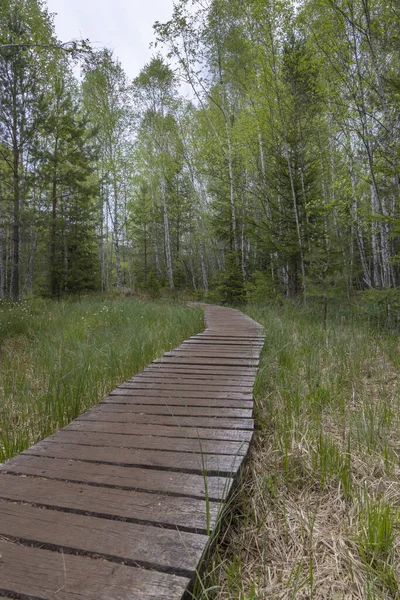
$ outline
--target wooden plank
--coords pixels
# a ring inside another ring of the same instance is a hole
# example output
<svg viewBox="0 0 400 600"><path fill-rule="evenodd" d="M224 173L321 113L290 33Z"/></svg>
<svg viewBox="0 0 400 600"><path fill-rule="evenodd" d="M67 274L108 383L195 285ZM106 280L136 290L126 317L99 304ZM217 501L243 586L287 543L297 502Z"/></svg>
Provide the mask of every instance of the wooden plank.
<svg viewBox="0 0 400 600"><path fill-rule="evenodd" d="M243 364L242 361L246 361L244 364L246 365L253 362L256 364L259 358L259 354L252 351L246 352L242 351L228 352L222 352L219 350L212 351L207 349L203 351L201 350L194 350L182 348L178 348L164 354L162 358L174 357L179 358L202 359L214 359L218 360L229 361L229 364Z"/></svg>
<svg viewBox="0 0 400 600"><path fill-rule="evenodd" d="M254 348L260 350L265 345L265 339L255 338L244 339L228 337L202 337L198 337L190 338L182 342L182 345L189 346L208 345L212 347L216 345L221 345L225 349L229 351L229 349L234 347L243 348Z"/></svg>
<svg viewBox="0 0 400 600"><path fill-rule="evenodd" d="M175 373L163 372L160 370L154 370L153 373L143 372L135 376L127 381L138 382L155 383L161 380L171 384L196 385L204 386L205 389L211 389L218 388L226 390L240 390L253 391L254 384L250 381L239 379L235 379L218 375L192 375L189 373Z"/></svg>
<svg viewBox="0 0 400 600"><path fill-rule="evenodd" d="M235 408L202 406L202 407L186 405L185 398L177 396L181 401L179 404L168 404L169 396L160 396L157 398L165 398L164 404L159 404L155 405L146 402L146 398L139 394L135 394L135 390L126 390L125 396L115 395L111 395L101 403L107 404L115 402L119 402L125 404L130 404L130 412L136 412L140 414L170 415L185 416L191 417L196 416L200 417L229 418L238 418L243 419L248 418L252 418L252 410L244 408ZM138 404L136 399L140 399L142 403ZM132 397L132 402L129 401Z"/></svg>
<svg viewBox="0 0 400 600"><path fill-rule="evenodd" d="M181 387L178 385L168 388L167 384L163 385L162 382L158 385L155 384L151 387L142 387L130 382L127 382L117 387L111 394L118 393L123 391L132 395L140 396L144 398L153 396L169 398L174 398L179 397L184 399L189 398L218 399L218 398L225 399L252 400L253 396L252 392L218 391L220 390L208 391L203 391L200 386L195 390L186 390L184 385Z"/></svg>
<svg viewBox="0 0 400 600"><path fill-rule="evenodd" d="M189 338L185 342L189 340L206 339L204 340L211 339L211 340L218 339L226 339L234 341L236 337L237 340L246 342L247 341L262 343L265 341L265 336L262 332L258 332L255 334L249 333L245 330L241 330L237 329L237 334L236 336L232 336L230 331L224 328L220 330L206 330ZM248 340L243 338L251 338Z"/></svg>
<svg viewBox="0 0 400 600"><path fill-rule="evenodd" d="M182 342L180 347L185 346L189 347L194 346L209 346L213 348L216 346L220 347L225 350L227 347L247 348L248 346L259 349L263 348L265 343L263 339L258 341L254 339L242 340L236 340L232 338L202 337L196 336Z"/></svg>
<svg viewBox="0 0 400 600"><path fill-rule="evenodd" d="M161 380L167 383L171 380L170 385L174 384L183 386L187 385L204 387L210 391L215 391L216 388L222 391L252 392L254 385L254 377L247 377L243 375L236 375L234 378L231 374L211 373L207 376L207 372L197 373L192 373L190 368L186 369L178 366L176 369L172 365L155 369L152 371L144 371L140 374L135 376L123 383L133 383L137 384L146 383L151 383L158 386Z"/></svg>
<svg viewBox="0 0 400 600"><path fill-rule="evenodd" d="M120 403L126 403L126 397L129 404L142 404L144 400L146 405L152 405L156 406L163 405L174 406L213 407L246 409L253 410L253 402L248 400L236 400L221 398L180 398L154 396L148 396L144 399L141 396L129 394L129 390L115 390L100 403L97 406L110 403L111 404L115 403L116 397L121 398Z"/></svg>
<svg viewBox="0 0 400 600"><path fill-rule="evenodd" d="M162 436L146 436L115 433L111 434L94 432L90 431L90 426L84 420L72 423L66 428L47 438L49 442L67 444L71 444L110 447L140 449L163 450L184 453L217 454L231 455L246 454L248 446L246 442L242 442L221 440L215 440L161 437Z"/></svg>
<svg viewBox="0 0 400 600"><path fill-rule="evenodd" d="M247 355L243 353L236 353L238 354L224 352L222 357L220 352L199 352L176 349L164 354L161 360L164 361L171 358L193 361L195 365L198 360L205 364L213 364L249 366L257 365L259 360L258 356L254 356L250 353Z"/></svg>
<svg viewBox="0 0 400 600"><path fill-rule="evenodd" d="M166 373L174 375L191 375L189 376L216 378L221 377L221 381L225 378L232 378L232 381L240 381L246 383L250 383L254 384L255 374L247 368L244 373L242 369L233 369L226 367L218 368L214 368L201 365L197 367L171 364L165 365L161 363L153 363L145 368L142 373L149 374L154 372L164 376Z"/></svg>
<svg viewBox="0 0 400 600"><path fill-rule="evenodd" d="M236 388L235 386L226 386L217 383L213 386L200 381L200 383L182 382L179 381L171 382L167 379L163 378L156 380L149 378L145 380L137 378L138 379L129 380L123 384L119 385L116 389L121 389L128 388L142 390L155 390L159 391L161 389L168 391L191 392L225 393L230 395L231 398L234 398L234 394L238 394L240 400L243 396L245 399L252 398L252 387L248 386L245 390Z"/></svg>
<svg viewBox="0 0 400 600"><path fill-rule="evenodd" d="M195 565L200 561L208 536L186 532L178 532L174 530L74 514L0 501L0 536L8 537L60 549L101 556L105 559L136 563L136 565L190 577L194 575Z"/></svg>
<svg viewBox="0 0 400 600"><path fill-rule="evenodd" d="M76 446L69 444L56 444L44 440L22 453L31 455L78 460L111 465L143 467L198 474L206 473L210 476L218 476L231 475L238 470L243 460L243 456L212 455L190 454L183 455L178 452L167 452L147 450L136 450L121 448L86 446Z"/></svg>
<svg viewBox="0 0 400 600"><path fill-rule="evenodd" d="M198 475L186 473L155 470L145 468L142 464L141 468L134 467L92 463L82 461L42 457L26 454L21 454L0 466L0 471L10 474L29 475L43 478L113 487L124 488L132 490L148 491L201 498L206 498L207 494L209 499L216 501L226 497L231 485L231 478Z"/></svg>
<svg viewBox="0 0 400 600"><path fill-rule="evenodd" d="M0 590L28 599L90 600L177 600L181 597L189 582L188 578L117 564L110 562L34 548L25 547L15 544L0 541Z"/></svg>
<svg viewBox="0 0 400 600"><path fill-rule="evenodd" d="M152 436L156 435L161 436L177 438L190 438L216 440L249 441L252 439L253 432L249 430L214 429L208 428L178 427L168 426L164 427L160 425L155 426L151 425L138 425L128 422L124 413L102 412L104 413L89 413L74 421L71 426L75 423L83 422L90 424L90 430L112 433L120 432L146 436Z"/></svg>
<svg viewBox="0 0 400 600"><path fill-rule="evenodd" d="M91 411L94 413L102 410L125 413L126 417L126 422L132 422L137 424L160 425L178 427L209 428L220 429L245 430L253 430L254 424L252 419L205 417L189 417L176 415L172 416L166 415L158 415L137 413L135 410L131 411L134 406L134 403L123 403L103 402Z"/></svg>
<svg viewBox="0 0 400 600"><path fill-rule="evenodd" d="M139 523L153 524L201 533L207 533L206 505L204 500L192 498L171 496L158 493L150 493L99 487L95 488L89 485L10 475L0 473L0 498L15 501L39 505L44 507L63 509L99 517L124 520ZM219 508L219 503L209 502L208 507L210 522L213 527Z"/></svg>
<svg viewBox="0 0 400 600"><path fill-rule="evenodd" d="M222 327L220 331L213 332L206 329L204 333L199 333L189 338L189 339L194 340L208 340L206 339L215 340L242 341L250 341L248 342L258 341L261 343L265 343L265 336L263 333L257 332L254 333L250 332L239 333L239 329L237 333L236 333Z"/></svg>
<svg viewBox="0 0 400 600"><path fill-rule="evenodd" d="M170 372L178 371L179 372L189 372L192 374L206 374L227 376L254 381L255 376L257 371L257 367L250 367L222 365L218 366L213 365L201 364L194 365L176 364L170 362L164 364L161 359L157 359L146 367L143 372L148 372L154 370L167 370Z"/></svg>
<svg viewBox="0 0 400 600"><path fill-rule="evenodd" d="M191 357L189 356L167 356L157 360L153 361L154 363L171 364L184 364L197 366L201 365L208 366L218 366L231 367L233 373L237 366L238 367L256 368L258 364L258 360L254 359L225 359L224 357L214 358Z"/></svg>
<svg viewBox="0 0 400 600"><path fill-rule="evenodd" d="M257 359L259 355L258 349L250 348L225 348L225 350L221 350L220 348L211 348L207 346L204 348L193 347L188 348L184 346L179 346L179 347L165 353L164 356L192 356L210 358L220 358L223 351L223 358L230 358L234 359L241 358L249 359L253 358Z"/></svg>
<svg viewBox="0 0 400 600"><path fill-rule="evenodd" d="M254 421L250 419L207 417L186 417L182 415L156 415L139 413L134 409L135 404L130 402L102 402L90 411L94 414L102 411L118 413L116 412L125 413L128 422L146 425L160 425L176 427L185 427L218 429L253 430L254 426Z"/></svg>

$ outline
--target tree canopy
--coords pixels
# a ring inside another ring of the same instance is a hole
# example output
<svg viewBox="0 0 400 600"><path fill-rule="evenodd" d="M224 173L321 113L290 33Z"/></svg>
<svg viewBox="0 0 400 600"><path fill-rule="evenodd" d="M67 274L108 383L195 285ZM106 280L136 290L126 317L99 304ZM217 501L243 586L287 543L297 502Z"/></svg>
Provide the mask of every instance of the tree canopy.
<svg viewBox="0 0 400 600"><path fill-rule="evenodd" d="M308 0L284 2L280 0L227 0L177 1L170 22L154 24L155 39L169 54L155 54L132 82L110 49L84 53L81 81L74 78L72 66L77 50L87 50L87 43L66 46L55 37L53 20L43 0L6 0L0 10L0 296L17 299L31 292L55 297L92 290L143 289L151 293L184 288L200 295L212 294L229 303L254 298L350 295L355 291L396 289L399 285L400 243L400 120L400 15L395 0ZM190 100L181 91L190 87Z"/></svg>

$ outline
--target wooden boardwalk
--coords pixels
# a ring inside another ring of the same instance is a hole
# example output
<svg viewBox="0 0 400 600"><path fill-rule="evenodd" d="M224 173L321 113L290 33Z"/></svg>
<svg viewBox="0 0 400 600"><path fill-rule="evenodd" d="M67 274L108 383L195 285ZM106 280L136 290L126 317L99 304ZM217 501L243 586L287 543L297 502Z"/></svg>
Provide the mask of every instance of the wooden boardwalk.
<svg viewBox="0 0 400 600"><path fill-rule="evenodd" d="M213 306L205 306L207 329L152 363L142 372L120 386L95 407L62 430L0 466L0 597L22 600L176 600L183 598L194 577L218 514L246 453L253 434L253 387L259 356L264 340L262 327L239 311Z"/></svg>

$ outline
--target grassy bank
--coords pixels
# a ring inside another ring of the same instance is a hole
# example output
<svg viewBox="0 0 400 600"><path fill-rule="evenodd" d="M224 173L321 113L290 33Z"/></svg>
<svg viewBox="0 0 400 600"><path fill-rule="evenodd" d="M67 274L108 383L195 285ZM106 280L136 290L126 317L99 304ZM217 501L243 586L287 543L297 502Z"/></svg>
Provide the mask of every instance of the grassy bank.
<svg viewBox="0 0 400 600"><path fill-rule="evenodd" d="M399 339L397 334L378 330L376 324L352 312L339 309L332 311L325 330L319 312L312 308L288 306L248 309L247 313L265 326L267 338L256 386L257 410L257 430L256 442L243 476L243 483L233 502L230 523L221 534L209 565L203 593L199 592L195 598L216 598L220 600L311 599L399 599L399 518L400 514L399 455L400 450Z"/></svg>
<svg viewBox="0 0 400 600"><path fill-rule="evenodd" d="M21 451L68 423L103 397L117 385L139 371L152 360L204 328L203 312L164 302L143 303L136 300L121 299L110 301L92 299L73 302L30 301L13 305L0 303L0 462Z"/></svg>

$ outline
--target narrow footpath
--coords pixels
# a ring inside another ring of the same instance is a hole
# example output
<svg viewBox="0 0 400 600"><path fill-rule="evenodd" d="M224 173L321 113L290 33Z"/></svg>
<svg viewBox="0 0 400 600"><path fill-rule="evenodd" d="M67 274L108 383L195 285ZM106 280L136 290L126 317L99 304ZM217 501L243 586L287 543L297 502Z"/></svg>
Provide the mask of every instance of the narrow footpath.
<svg viewBox="0 0 400 600"><path fill-rule="evenodd" d="M253 387L264 338L263 327L237 310L205 305L207 329L152 363L143 371L117 388L96 406L63 429L0 466L0 598L29 600L182 600L193 580L219 513L248 449L253 433Z"/></svg>

